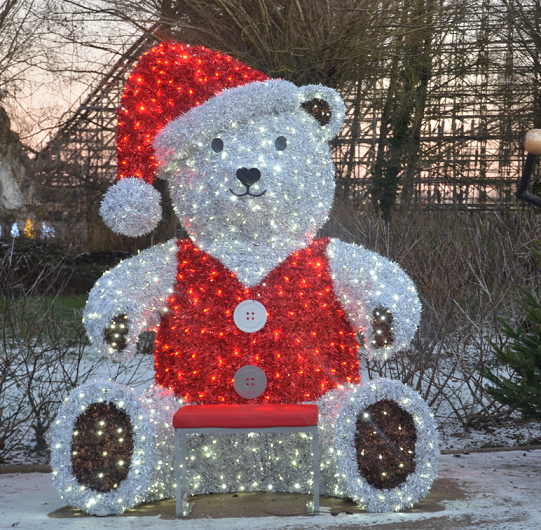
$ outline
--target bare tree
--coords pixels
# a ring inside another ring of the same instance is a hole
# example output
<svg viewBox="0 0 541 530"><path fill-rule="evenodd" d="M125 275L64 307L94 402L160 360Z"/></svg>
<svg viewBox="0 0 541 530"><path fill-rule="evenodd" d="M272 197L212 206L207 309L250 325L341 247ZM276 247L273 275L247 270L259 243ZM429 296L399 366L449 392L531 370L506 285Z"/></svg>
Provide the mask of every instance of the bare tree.
<svg viewBox="0 0 541 530"><path fill-rule="evenodd" d="M158 24L160 30L155 34L163 39L175 38L194 45L202 45L230 54L273 77L282 77L298 84L321 83L338 88L356 77L354 73L359 66L365 66L375 57L380 56L390 33L403 32L396 21L400 3L395 0L378 1L374 0L328 0L324 2L313 0L258 1L246 2L239 0L212 0L208 2L180 0L104 0L98 3L81 0L68 0L66 3L82 17L98 17L108 16L127 23L143 33Z"/></svg>
<svg viewBox="0 0 541 530"><path fill-rule="evenodd" d="M514 45L519 43L520 47L528 58L531 66L531 70L534 78L531 85L534 107L534 125L537 127L541 126L541 91L539 87L541 79L541 0L502 0L507 9L508 19L516 31L510 35Z"/></svg>
<svg viewBox="0 0 541 530"><path fill-rule="evenodd" d="M28 73L31 68L43 67L44 56L40 45L40 41L44 28L44 21L38 8L41 4L34 0L5 0L0 7L0 227L4 238L14 218L15 211L23 206L25 199L21 186L27 175L27 159L17 134L12 130L9 115L17 101L21 90L28 86Z"/></svg>
<svg viewBox="0 0 541 530"><path fill-rule="evenodd" d="M30 67L39 63L43 57L39 50L37 43L43 29L43 20L39 13L38 4L35 0L6 0L0 7L0 94L4 96L16 89L20 84L25 82L25 74Z"/></svg>
<svg viewBox="0 0 541 530"><path fill-rule="evenodd" d="M351 198L353 209L368 201L388 220L399 205L403 210L427 203L465 209L472 200L491 208L512 200L513 175L520 162L517 138L532 114L527 110L533 98L541 109L536 66L538 45L537 25L539 0L513 2L452 0L291 0L277 1L211 0L207 2L180 0L49 0L46 25L51 31L47 57L53 74L68 79L97 77L93 88L102 84L102 100L83 99L65 120L63 134L72 144L58 143L58 150L42 153L39 170L62 182L76 182L78 214L84 210L84 196L91 196L96 203L108 184L114 180L114 115L125 74L139 55L125 52L146 33L148 46L160 39L175 39L224 51L271 75L291 80L297 84L319 82L337 88L347 101L348 114L342 135L334 141L339 203ZM112 65L102 66L113 58L123 65L110 75ZM75 60L67 61L60 42L66 44ZM175 219L171 217L166 237L174 233ZM88 225L103 227L95 216ZM63 156L63 166L57 171L54 165ZM99 152L108 154L104 164L99 160ZM166 236L153 233L154 242ZM530 58L524 74L525 56ZM85 54L93 60L80 61Z"/></svg>
<svg viewBox="0 0 541 530"><path fill-rule="evenodd" d="M351 218L347 226L329 223L324 234L360 244L399 263L412 278L419 292L423 310L419 332L407 350L388 361L368 361L369 377L383 376L401 380L419 391L433 409L440 425L451 423L459 430L470 428L489 428L523 422L511 409L495 401L485 389L486 381L479 370L488 366L493 371L504 371L505 367L497 364L490 341L502 346L507 339L501 331L499 317L523 326L526 315L515 298L520 285L529 289L538 286L541 279L541 268L531 249L541 226L541 219L536 212L508 212L504 215L491 214L480 216L445 211L396 213L399 222L387 223L370 211L365 211L363 215Z"/></svg>
<svg viewBox="0 0 541 530"><path fill-rule="evenodd" d="M120 380L127 384L149 383L152 378L152 371L147 372L144 365L146 355L138 355L135 363L111 366L106 360L87 354L90 346L82 320L82 308L75 309L64 306L62 302L63 285L66 281L61 263L53 263L36 255L33 259L16 252L12 240L10 249L4 242L4 251L0 260L0 464L13 457L14 452L31 448L36 452L44 454L48 447L47 432L55 418L60 405L71 391L91 378L102 377ZM148 352L150 339L147 334L139 344L139 353Z"/></svg>
<svg viewBox="0 0 541 530"><path fill-rule="evenodd" d="M358 143L359 123L364 117L361 109L378 104L370 99L375 80L386 78L390 66L398 83L393 82L389 100L395 101L401 96L402 105L387 105L388 116L383 119L379 156L413 168L417 159L404 159L404 152L414 153L411 144L418 140L431 64L435 27L443 27L451 21L452 7L432 0L328 0L324 2L313 0L262 1L246 2L242 0L212 0L208 2L180 0L103 0L98 2L85 0L68 0L52 4L50 17L56 21L59 34L70 43L104 49L110 46L104 36L92 42L80 31L81 25L116 19L140 34L149 34L154 39L175 39L195 45L202 45L228 53L270 76L287 79L297 84L320 83L338 89L348 101L350 116L347 127L353 132L346 143L339 140L334 143L335 157L339 162L337 180L341 197L347 197L355 183L352 178ZM393 204L397 193L374 175L374 189L392 197ZM411 135L408 128L412 112L415 121ZM165 211L171 210L164 199ZM75 29L74 20L80 21Z"/></svg>

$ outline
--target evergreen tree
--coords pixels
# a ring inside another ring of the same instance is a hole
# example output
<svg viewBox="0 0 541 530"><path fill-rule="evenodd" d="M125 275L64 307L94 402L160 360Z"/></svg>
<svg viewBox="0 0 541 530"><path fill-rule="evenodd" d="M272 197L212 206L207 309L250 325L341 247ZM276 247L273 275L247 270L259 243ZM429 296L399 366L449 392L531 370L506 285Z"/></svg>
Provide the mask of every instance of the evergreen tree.
<svg viewBox="0 0 541 530"><path fill-rule="evenodd" d="M541 419L541 306L538 295L521 287L521 298L518 302L525 312L525 323L516 329L504 320L500 319L503 334L509 339L502 348L493 343L494 354L499 361L510 368L509 377L494 373L488 369L481 370L482 374L494 385L486 387L487 392L500 403L508 405L520 412L524 418ZM541 253L534 250L537 258L541 260Z"/></svg>

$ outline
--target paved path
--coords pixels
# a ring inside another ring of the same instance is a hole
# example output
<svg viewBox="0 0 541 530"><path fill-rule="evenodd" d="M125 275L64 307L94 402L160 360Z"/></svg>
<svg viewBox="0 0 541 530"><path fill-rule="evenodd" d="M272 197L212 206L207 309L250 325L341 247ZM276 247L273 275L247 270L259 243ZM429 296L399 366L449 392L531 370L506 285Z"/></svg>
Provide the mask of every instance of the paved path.
<svg viewBox="0 0 541 530"><path fill-rule="evenodd" d="M164 501L136 508L119 517L89 517L65 505L51 485L50 475L37 473L10 475L0 475L0 528L18 528L26 530L50 529L91 530L173 529L200 530L272 530L277 529L300 530L325 529L430 530L472 529L479 530L541 530L541 451L514 451L503 453L483 453L458 456L442 455L440 463L440 473L429 496L407 513L369 514L361 512L352 504L337 499L323 499L322 505L330 508L331 513L313 519L298 514L303 514L306 497L292 494L251 494L202 496L198 498L191 519L179 521L174 519L174 501Z"/></svg>

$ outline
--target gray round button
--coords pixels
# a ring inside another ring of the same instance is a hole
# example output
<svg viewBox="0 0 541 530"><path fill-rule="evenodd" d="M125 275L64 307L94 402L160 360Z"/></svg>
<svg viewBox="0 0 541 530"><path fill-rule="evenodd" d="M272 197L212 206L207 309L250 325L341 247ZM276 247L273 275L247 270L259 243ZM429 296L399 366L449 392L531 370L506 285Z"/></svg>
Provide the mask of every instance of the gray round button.
<svg viewBox="0 0 541 530"><path fill-rule="evenodd" d="M234 311L233 318L237 327L244 332L251 333L258 331L264 327L267 319L267 314L265 306L256 300L245 300L238 305Z"/></svg>
<svg viewBox="0 0 541 530"><path fill-rule="evenodd" d="M259 367L251 365L246 365L237 370L234 376L234 390L242 397L248 399L253 399L258 397L265 391L267 384L267 379L264 372Z"/></svg>

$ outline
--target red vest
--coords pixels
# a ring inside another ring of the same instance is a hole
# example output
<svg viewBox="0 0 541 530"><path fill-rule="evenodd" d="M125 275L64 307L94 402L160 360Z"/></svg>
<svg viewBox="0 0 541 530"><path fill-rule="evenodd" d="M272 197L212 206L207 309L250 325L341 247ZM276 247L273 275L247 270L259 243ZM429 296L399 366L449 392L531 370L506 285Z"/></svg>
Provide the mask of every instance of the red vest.
<svg viewBox="0 0 541 530"><path fill-rule="evenodd" d="M189 240L178 240L178 267L174 294L168 299L168 310L162 318L156 338L155 369L157 384L173 389L177 395L190 402L206 404L230 403L296 403L315 400L344 382L360 383L357 337L333 292L333 284L325 251L329 241L325 238L315 240L311 246L292 254L254 287L246 288L220 261L201 251ZM256 365L264 371L267 379L267 388L260 397L250 400L241 397L234 391L233 380L235 372L244 365ZM267 311L267 321L263 328L253 333L242 332L234 323L233 313L237 305L244 300L255 300L263 304Z"/></svg>

